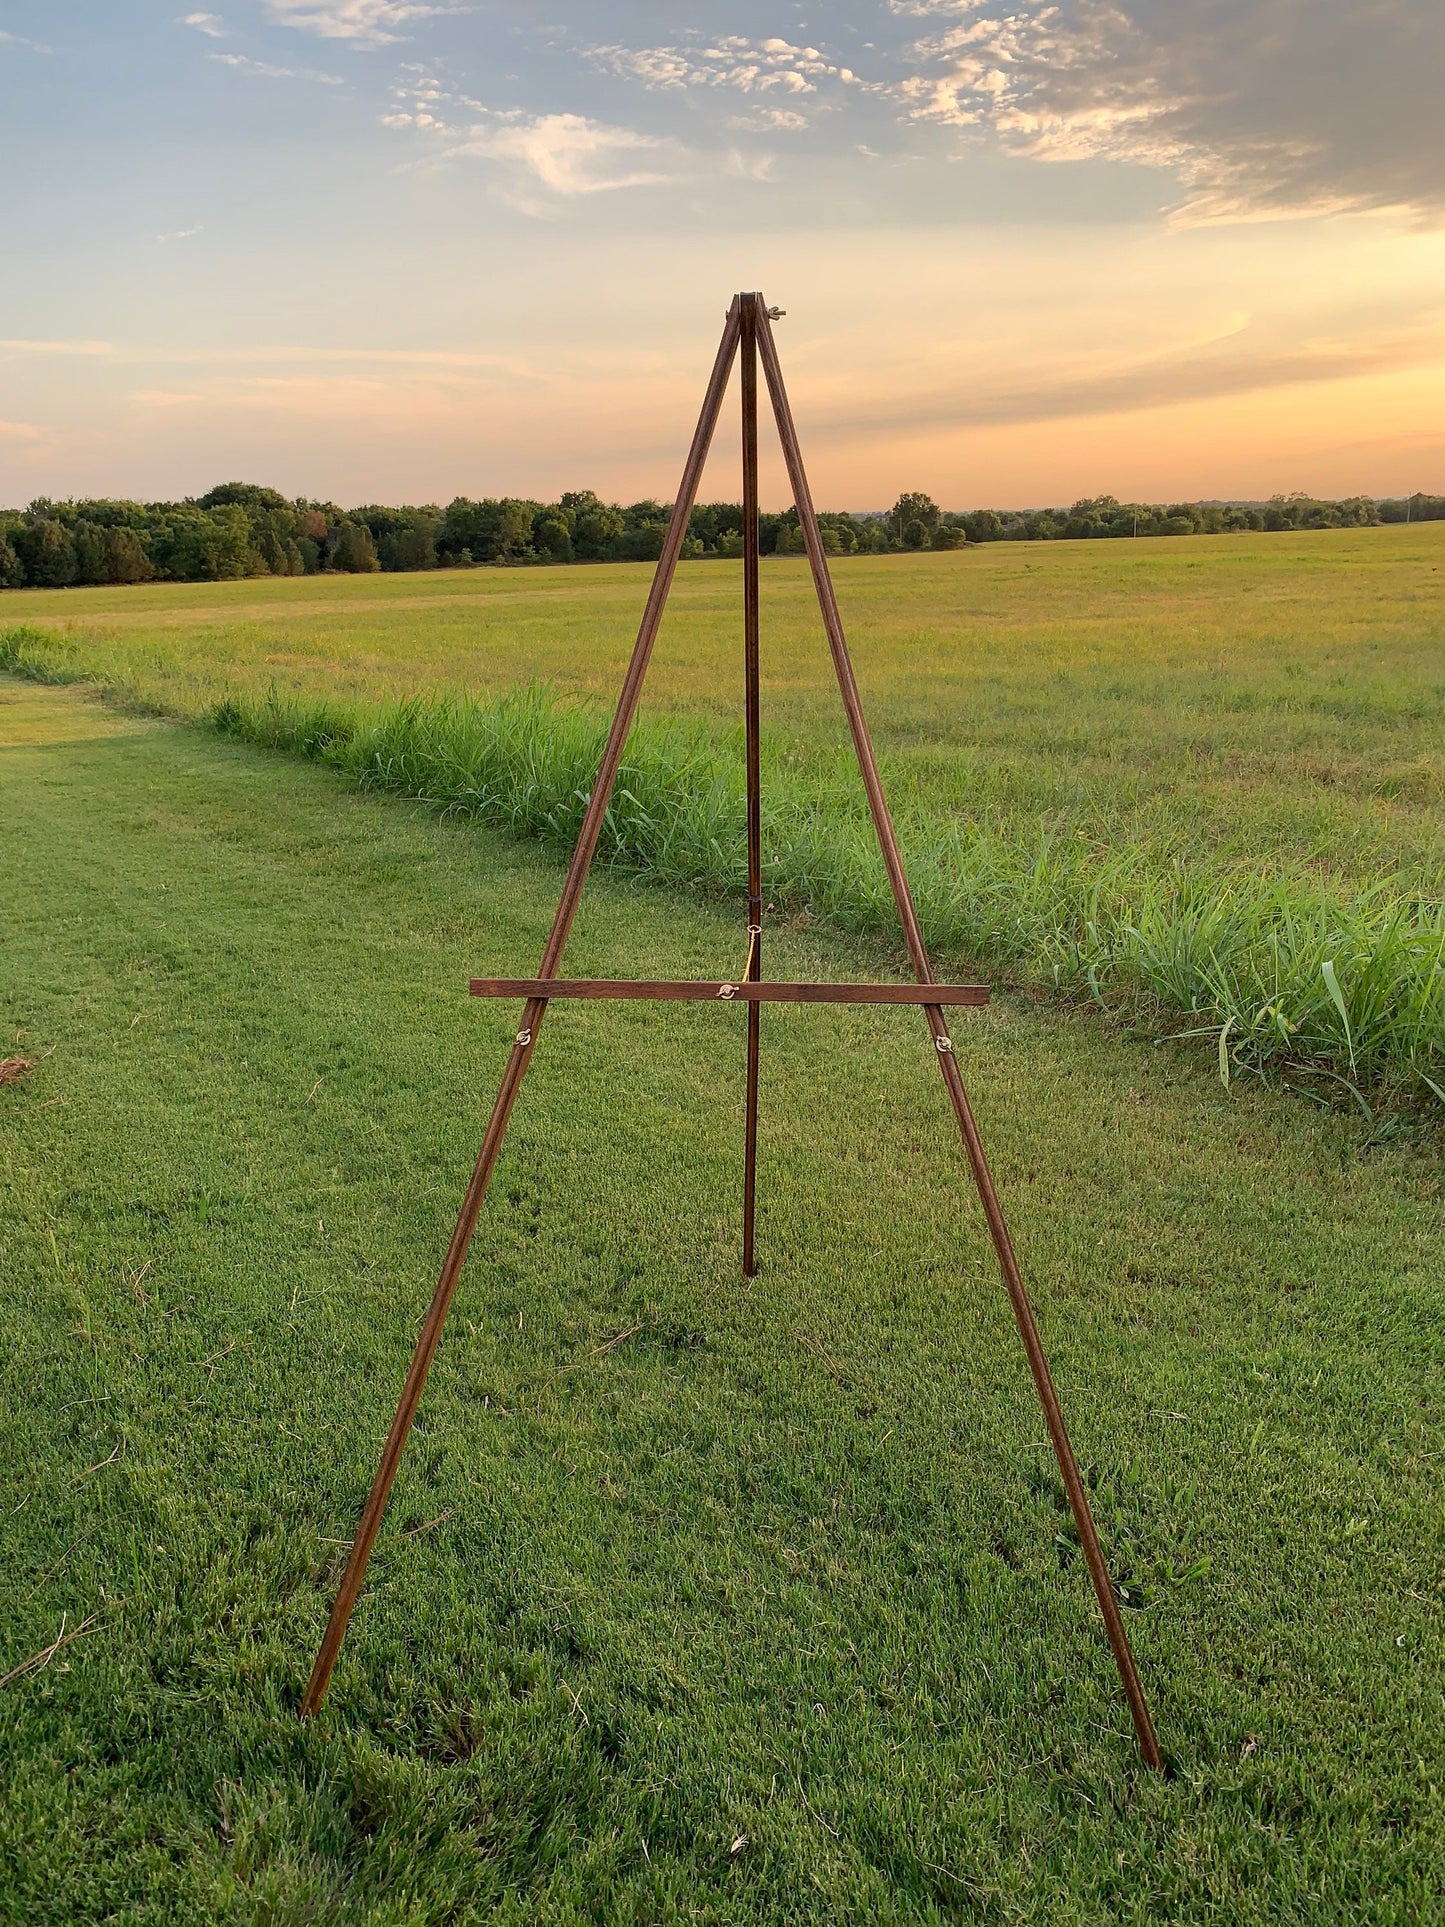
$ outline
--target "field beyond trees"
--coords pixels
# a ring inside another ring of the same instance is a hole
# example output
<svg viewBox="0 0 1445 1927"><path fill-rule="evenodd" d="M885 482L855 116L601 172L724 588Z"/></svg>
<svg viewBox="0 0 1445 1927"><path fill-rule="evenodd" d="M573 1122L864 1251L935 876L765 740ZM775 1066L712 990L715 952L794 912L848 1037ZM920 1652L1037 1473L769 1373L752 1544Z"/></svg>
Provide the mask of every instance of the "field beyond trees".
<svg viewBox="0 0 1445 1927"><path fill-rule="evenodd" d="M1144 542L1000 544L960 553L841 558L835 570L864 693L930 938L950 963L1110 1006L1161 1031L1193 1031L1228 1080L1266 1068L1322 1101L1342 1097L1371 1113L1393 1096L1438 1106L1445 1065L1445 522L1420 526ZM620 566L18 593L7 659L34 674L89 679L127 701L324 757L363 782L413 791L440 807L563 841L572 833L645 593L646 566ZM740 857L738 567L724 561L678 575L609 849L664 882L735 891ZM779 556L764 568L764 705L771 882L776 901L873 937L893 929L802 559ZM517 693L540 681L556 701Z"/></svg>
<svg viewBox="0 0 1445 1927"><path fill-rule="evenodd" d="M765 1013L759 1279L737 1277L743 1039L736 1009L560 1007L548 1018L324 1715L304 1728L294 1711L516 1018L464 995L469 974L534 969L561 875L553 852L428 817L251 744L119 713L82 693L0 679L0 1052L33 1066L0 1079L0 1374L8 1420L0 1441L0 1917L29 1927L625 1923L1057 1923L1057 1927L1413 1927L1442 1911L1442 1300L1439 1160L1257 1086L1226 1095L1211 1067L1029 999L966 1014L957 1038L1161 1729L1169 1776L1143 1774L924 1028L915 1013L839 1007ZM736 907L663 893L614 868L589 886L568 961L580 973L722 975L742 957ZM770 936L770 969L826 979L880 966L856 941L794 924ZM191 617L104 645L160 688L199 624ZM233 655L282 653L264 604L227 613ZM321 617L292 606L289 651L321 656ZM928 698L894 676L890 729ZM805 717L817 689L774 683ZM394 666L408 641L389 610Z"/></svg>

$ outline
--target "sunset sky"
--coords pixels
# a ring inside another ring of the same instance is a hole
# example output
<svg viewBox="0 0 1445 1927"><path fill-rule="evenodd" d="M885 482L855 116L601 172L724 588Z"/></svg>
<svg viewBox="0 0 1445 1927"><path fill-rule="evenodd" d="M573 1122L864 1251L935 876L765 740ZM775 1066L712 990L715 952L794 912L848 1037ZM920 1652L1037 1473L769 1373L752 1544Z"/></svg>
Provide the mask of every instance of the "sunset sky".
<svg viewBox="0 0 1445 1927"><path fill-rule="evenodd" d="M755 286L788 312L778 334L819 502L866 509L921 487L950 507L1066 503L1085 493L1152 499L1445 489L1445 11L1436 0L873 0L696 6L673 0L469 0L213 0L206 9L140 0L0 0L0 138L7 166L0 356L0 504L87 493L170 498L238 477L348 504L593 487L609 497L670 496L729 295ZM736 496L736 436L722 439L703 493ZM775 463L765 499L788 499Z"/></svg>

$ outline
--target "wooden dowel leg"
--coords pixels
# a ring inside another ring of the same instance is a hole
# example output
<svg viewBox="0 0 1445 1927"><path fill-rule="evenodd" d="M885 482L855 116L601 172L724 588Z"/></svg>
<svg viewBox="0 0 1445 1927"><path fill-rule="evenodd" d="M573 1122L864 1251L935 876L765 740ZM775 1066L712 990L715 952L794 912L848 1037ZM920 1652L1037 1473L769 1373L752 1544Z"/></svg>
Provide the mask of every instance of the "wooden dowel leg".
<svg viewBox="0 0 1445 1927"><path fill-rule="evenodd" d="M543 996L529 1001L493 1107L492 1114L372 1486L358 1525L345 1571L300 1708L302 1718L318 1712L362 1583L391 1489L441 1335L478 1214L502 1144L516 1095L527 1068L548 1002ZM735 299L730 307L624 683L537 976L555 979L598 842L677 564L739 340L741 303Z"/></svg>
<svg viewBox="0 0 1445 1927"><path fill-rule="evenodd" d="M740 379L742 415L744 582L744 655L749 956L748 978L761 980L762 859L761 852L760 755L760 617L756 296L743 298L740 317ZM755 1231L761 1008L755 1003L749 1005L747 1023L743 1275L750 1278L756 1274Z"/></svg>
<svg viewBox="0 0 1445 1927"><path fill-rule="evenodd" d="M1144 1760L1153 1769L1162 1766L1158 1742L1098 1538L1084 1486L986 1158L940 1006L924 1008L1041 1405ZM922 984L932 981L932 972L884 794L843 630L769 319L759 296L753 296L754 327L832 659L881 850L916 976Z"/></svg>
<svg viewBox="0 0 1445 1927"><path fill-rule="evenodd" d="M748 1005L747 1032L745 1142L745 1155L742 1270L745 1278L756 1276L755 1235L758 1102L758 1082L760 1051L760 1026L761 1006L755 1002Z"/></svg>
<svg viewBox="0 0 1445 1927"><path fill-rule="evenodd" d="M1095 1526L1085 1488L985 1152L939 1007L926 1007L936 1041L947 1040L950 1048L938 1052L939 1060L1043 1413L1134 1727L1142 1756L1149 1767L1158 1771L1163 1764L1155 1730Z"/></svg>
<svg viewBox="0 0 1445 1927"><path fill-rule="evenodd" d="M431 1304L419 1336L403 1390L351 1547L346 1567L300 1708L301 1718L312 1717L319 1709L361 1588L399 1464L440 1339L480 1208L501 1149L516 1095L530 1062L531 1048L547 1005L539 999L527 1006L523 1027L509 1059Z"/></svg>

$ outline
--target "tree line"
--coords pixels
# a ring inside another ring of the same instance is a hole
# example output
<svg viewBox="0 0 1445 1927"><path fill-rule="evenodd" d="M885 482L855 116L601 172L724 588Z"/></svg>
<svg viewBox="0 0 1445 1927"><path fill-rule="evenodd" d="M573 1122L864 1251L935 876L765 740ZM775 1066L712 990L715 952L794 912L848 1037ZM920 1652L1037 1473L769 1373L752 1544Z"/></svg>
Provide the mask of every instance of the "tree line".
<svg viewBox="0 0 1445 1927"><path fill-rule="evenodd" d="M654 560L660 555L670 507L651 499L624 506L605 502L591 491L568 492L551 504L518 498L454 499L448 506L390 507L370 505L344 510L330 502L294 500L256 484L228 483L185 501L143 504L122 500L35 500L24 510L0 510L0 588L236 579L255 576L426 570L434 568ZM824 548L833 555L955 549L971 543L1352 527L1445 518L1445 497L1421 493L1387 501L1361 496L1331 502L1303 494L1277 495L1267 503L1121 503L1112 496L1080 499L1067 509L944 511L925 493L908 492L885 512L819 514ZM682 551L685 560L742 555L742 504L719 502L694 507ZM796 509L760 517L760 548L764 555L802 552Z"/></svg>

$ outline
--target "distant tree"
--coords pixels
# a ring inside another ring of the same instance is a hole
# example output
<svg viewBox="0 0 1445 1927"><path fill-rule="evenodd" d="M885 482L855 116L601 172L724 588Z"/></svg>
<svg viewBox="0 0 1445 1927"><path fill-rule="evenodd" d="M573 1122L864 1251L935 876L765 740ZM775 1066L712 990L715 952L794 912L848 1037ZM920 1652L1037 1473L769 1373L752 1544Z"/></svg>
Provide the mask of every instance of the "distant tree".
<svg viewBox="0 0 1445 1927"><path fill-rule="evenodd" d="M1053 540L1059 533L1062 525L1049 510L1041 510L1022 515L1015 524L1017 534L1016 539L1031 540Z"/></svg>
<svg viewBox="0 0 1445 1927"><path fill-rule="evenodd" d="M377 542L378 555L382 568L389 571L417 571L435 569L438 564L436 533L441 519L440 512L418 511L412 520L399 523L393 530L380 536Z"/></svg>
<svg viewBox="0 0 1445 1927"><path fill-rule="evenodd" d="M1174 521L1182 520L1188 524L1187 532L1198 532L1204 528L1204 511L1200 504L1189 502L1170 504L1164 513L1167 520Z"/></svg>
<svg viewBox="0 0 1445 1927"><path fill-rule="evenodd" d="M574 524L577 517L606 507L595 492L589 489L564 493L559 499L558 507L573 518Z"/></svg>
<svg viewBox="0 0 1445 1927"><path fill-rule="evenodd" d="M1445 519L1445 497L1430 495L1418 491L1407 497L1383 500L1377 504L1380 520L1387 523L1411 523L1422 521Z"/></svg>
<svg viewBox="0 0 1445 1927"><path fill-rule="evenodd" d="M298 518L294 510L284 506L280 509L251 509L247 511L253 534L253 544L264 568L274 575L298 575L304 572L304 562L298 539Z"/></svg>
<svg viewBox="0 0 1445 1927"><path fill-rule="evenodd" d="M741 503L725 503L696 504L689 519L689 534L702 542L705 548L722 553L720 543L732 534L740 536L742 527L742 510Z"/></svg>
<svg viewBox="0 0 1445 1927"><path fill-rule="evenodd" d="M486 540L480 549L474 545L474 553L483 561L509 562L523 559L530 553L533 524L538 505L533 502L516 498L504 498L495 505L495 512L488 522Z"/></svg>
<svg viewBox="0 0 1445 1927"><path fill-rule="evenodd" d="M352 573L544 561L653 560L661 551L671 510L652 498L620 507L587 490L571 492L546 505L518 498L456 499L447 508L370 506L344 511L333 502L289 501L272 488L231 481L187 501L145 504L110 498L62 501L39 497L23 511L0 509L0 588L162 580L222 580L253 574L289 575L331 568ZM928 548L948 550L969 541L1029 540L1355 527L1445 518L1445 496L1423 494L1379 501L1363 495L1327 501L1296 490L1262 505L1238 503L1123 504L1110 495L1078 499L1067 509L941 511L927 494L907 492L889 512L822 511L817 519L825 551L831 555ZM684 558L742 555L742 509L738 502L694 504L681 550ZM804 549L795 508L759 516L759 552L789 554Z"/></svg>
<svg viewBox="0 0 1445 1927"><path fill-rule="evenodd" d="M457 497L450 502L445 510L437 544L439 559L446 566L470 566L472 559L471 541L476 527L476 517L480 506L470 498Z"/></svg>
<svg viewBox="0 0 1445 1927"><path fill-rule="evenodd" d="M103 584L108 581L106 531L92 520L84 519L75 521L70 532L76 560L75 580L78 585L92 586Z"/></svg>
<svg viewBox="0 0 1445 1927"><path fill-rule="evenodd" d="M542 557L555 563L565 563L573 560L572 526L566 514L559 509L546 508L534 518L532 533L532 548Z"/></svg>
<svg viewBox="0 0 1445 1927"><path fill-rule="evenodd" d="M639 522L625 529L616 548L622 559L636 561L656 561L661 555L666 533L666 522Z"/></svg>
<svg viewBox="0 0 1445 1927"><path fill-rule="evenodd" d="M924 493L914 491L901 494L889 515L889 534L904 547L920 547L925 545L932 530L939 520L941 511L931 497ZM919 522L924 530L923 542L910 542L908 535L909 523Z"/></svg>
<svg viewBox="0 0 1445 1927"><path fill-rule="evenodd" d="M151 579L155 571L140 534L131 527L111 527L106 532L106 581L115 584L133 584Z"/></svg>
<svg viewBox="0 0 1445 1927"><path fill-rule="evenodd" d="M365 524L344 517L337 531L330 557L330 567L341 572L361 574L378 572L380 566L372 536Z"/></svg>
<svg viewBox="0 0 1445 1927"><path fill-rule="evenodd" d="M93 498L65 504L51 504L47 512L58 519L66 520L73 525L83 519L103 528L124 527L143 527L147 512L136 503L108 498Z"/></svg>
<svg viewBox="0 0 1445 1927"><path fill-rule="evenodd" d="M238 482L230 482L216 486L198 499L197 506L205 510L228 506L239 506L251 513L278 512L294 513L294 507L278 491L253 484Z"/></svg>
<svg viewBox="0 0 1445 1927"><path fill-rule="evenodd" d="M1341 500L1338 504L1342 526L1375 526L1382 522L1378 505L1373 498L1357 496Z"/></svg>
<svg viewBox="0 0 1445 1927"><path fill-rule="evenodd" d="M1116 533L1126 536L1145 536L1155 533L1156 512L1150 505L1137 503L1121 504L1117 519Z"/></svg>
<svg viewBox="0 0 1445 1927"><path fill-rule="evenodd" d="M612 551L623 559L638 561L655 561L661 554L670 515L670 507L650 498L630 504L623 509L624 532Z"/></svg>
<svg viewBox="0 0 1445 1927"><path fill-rule="evenodd" d="M447 506L437 546L440 559L460 565L464 551L471 562L492 563L522 560L530 550L533 521L538 505L515 498L472 500L460 496Z"/></svg>
<svg viewBox="0 0 1445 1927"><path fill-rule="evenodd" d="M164 576L179 580L216 580L239 579L263 567L253 545L251 525L245 510L236 505L225 505L207 512L194 503L170 504L165 521L157 527L151 541L152 554Z"/></svg>
<svg viewBox="0 0 1445 1927"><path fill-rule="evenodd" d="M827 553L844 555L854 553L858 548L864 532L861 524L845 513L824 511L818 515L820 530L825 538L831 536L831 543L825 539L824 546Z"/></svg>
<svg viewBox="0 0 1445 1927"><path fill-rule="evenodd" d="M28 521L16 533L12 543L23 566L27 583L34 587L66 587L75 581L77 568L77 558L69 532L61 522L46 515Z"/></svg>
<svg viewBox="0 0 1445 1927"><path fill-rule="evenodd" d="M608 559L624 533L625 523L620 510L598 502L594 496L590 502L577 507L572 536L574 552L579 560L592 561ZM563 496L563 505L570 505L570 498Z"/></svg>

